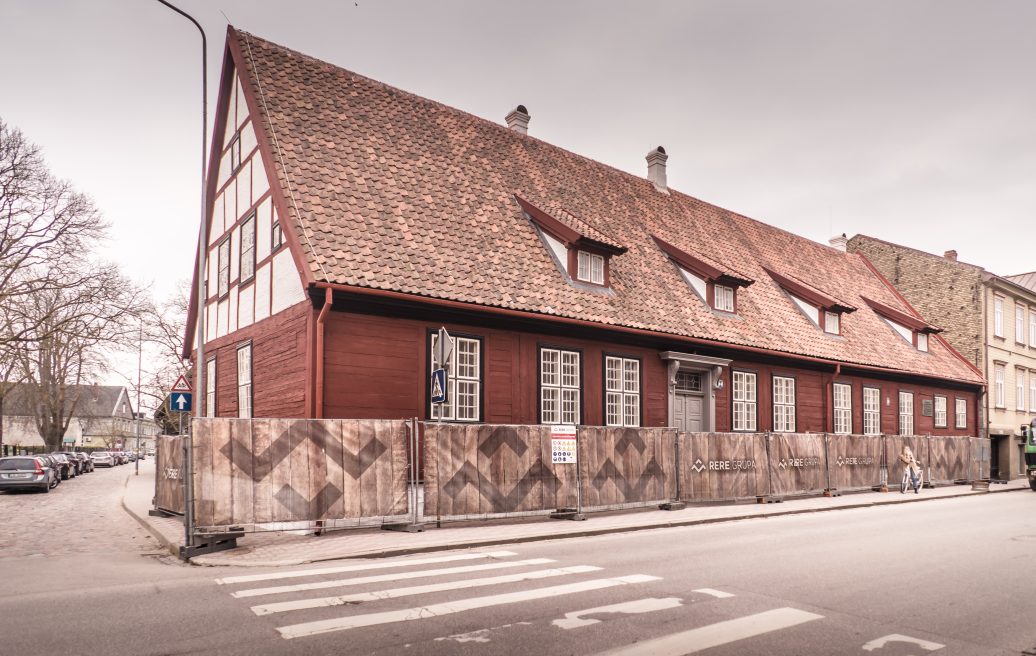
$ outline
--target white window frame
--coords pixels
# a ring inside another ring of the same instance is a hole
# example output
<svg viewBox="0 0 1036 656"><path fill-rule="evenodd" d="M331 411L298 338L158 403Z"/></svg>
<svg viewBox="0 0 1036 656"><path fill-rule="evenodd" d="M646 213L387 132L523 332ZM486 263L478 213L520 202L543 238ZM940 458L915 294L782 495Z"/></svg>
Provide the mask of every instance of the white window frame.
<svg viewBox="0 0 1036 656"><path fill-rule="evenodd" d="M955 398L955 427L959 429L963 429L967 427L967 403L966 399L959 398Z"/></svg>
<svg viewBox="0 0 1036 656"><path fill-rule="evenodd" d="M947 403L947 397L938 395L934 396L934 408L933 417L934 427L939 428L948 428Z"/></svg>
<svg viewBox="0 0 1036 656"><path fill-rule="evenodd" d="M605 356L605 422L607 426L623 427L641 427L640 406L641 394L640 371L641 363L639 359L616 356Z"/></svg>
<svg viewBox="0 0 1036 656"><path fill-rule="evenodd" d="M252 418L253 412L252 344L248 343L237 348L237 379L238 401L238 418Z"/></svg>
<svg viewBox="0 0 1036 656"><path fill-rule="evenodd" d="M852 388L851 384L843 383L833 383L833 404L834 430L835 434L843 434L847 435L852 433Z"/></svg>
<svg viewBox="0 0 1036 656"><path fill-rule="evenodd" d="M870 387L863 387L863 435L881 435L881 392L880 388Z"/></svg>
<svg viewBox="0 0 1036 656"><path fill-rule="evenodd" d="M1004 316L1004 299L999 297L994 297L994 335L997 337L1004 337L1004 328L1003 324Z"/></svg>
<svg viewBox="0 0 1036 656"><path fill-rule="evenodd" d="M756 372L732 371L731 375L732 383L732 430L739 432L757 432L758 420L757 396L758 380Z"/></svg>
<svg viewBox="0 0 1036 656"><path fill-rule="evenodd" d="M481 420L482 386L482 339L471 337L453 336L454 348L447 365L448 393L447 403L434 405L429 399L429 416L433 419L470 423L477 423ZM439 364L435 359L435 348L438 337L438 331L430 333L431 355L431 367L433 371L439 368ZM462 404L462 397L466 402Z"/></svg>
<svg viewBox="0 0 1036 656"><path fill-rule="evenodd" d="M994 395L995 407L1002 409L1006 408L1005 387L1006 367L1002 364L994 364Z"/></svg>
<svg viewBox="0 0 1036 656"><path fill-rule="evenodd" d="M217 246L218 273L217 274L217 298L222 298L229 293L230 277L230 259L231 239L229 235Z"/></svg>
<svg viewBox="0 0 1036 656"><path fill-rule="evenodd" d="M914 394L911 392L899 391L898 418L899 416L898 434L901 436L910 436L914 434Z"/></svg>
<svg viewBox="0 0 1036 656"><path fill-rule="evenodd" d="M773 413L773 431L783 433L794 433L796 428L796 406L795 379L791 377L779 376L772 376Z"/></svg>
<svg viewBox="0 0 1036 656"><path fill-rule="evenodd" d="M840 334L840 312L825 311L824 318L824 330L826 333L838 335Z"/></svg>
<svg viewBox="0 0 1036 656"><path fill-rule="evenodd" d="M243 283L252 279L255 275L256 261L256 213L252 212L241 225L239 249L240 275L240 282Z"/></svg>
<svg viewBox="0 0 1036 656"><path fill-rule="evenodd" d="M1025 307L1020 303L1016 301L1015 306L1016 313L1015 328L1015 342L1022 345L1026 345L1025 326Z"/></svg>
<svg viewBox="0 0 1036 656"><path fill-rule="evenodd" d="M714 308L719 311L731 313L735 313L735 292L733 287L724 285L714 284L713 286Z"/></svg>
<svg viewBox="0 0 1036 656"><path fill-rule="evenodd" d="M271 233L270 237L271 241L271 253L275 252L283 245L284 241L283 229L279 221L274 220L271 225Z"/></svg>
<svg viewBox="0 0 1036 656"><path fill-rule="evenodd" d="M580 249L577 253L577 280L600 285L604 285L604 257L598 254L588 252Z"/></svg>
<svg viewBox="0 0 1036 656"><path fill-rule="evenodd" d="M1029 308L1029 346L1035 348L1036 348L1036 308Z"/></svg>
<svg viewBox="0 0 1036 656"><path fill-rule="evenodd" d="M917 345L917 350L924 352L929 352L929 338L927 333L918 332L916 333Z"/></svg>
<svg viewBox="0 0 1036 656"><path fill-rule="evenodd" d="M216 393L217 389L216 380L216 357L212 357L207 360L206 364L205 387L206 402L205 411L207 417L216 417Z"/></svg>
<svg viewBox="0 0 1036 656"><path fill-rule="evenodd" d="M580 351L541 347L540 352L540 424L550 424L579 425L581 416L581 355Z"/></svg>
<svg viewBox="0 0 1036 656"><path fill-rule="evenodd" d="M1025 393L1026 387L1025 383L1026 373L1026 369L1018 367L1016 367L1016 400L1015 409L1024 412L1026 408L1025 401Z"/></svg>
<svg viewBox="0 0 1036 656"><path fill-rule="evenodd" d="M1036 413L1036 370L1029 370L1029 408L1031 413Z"/></svg>

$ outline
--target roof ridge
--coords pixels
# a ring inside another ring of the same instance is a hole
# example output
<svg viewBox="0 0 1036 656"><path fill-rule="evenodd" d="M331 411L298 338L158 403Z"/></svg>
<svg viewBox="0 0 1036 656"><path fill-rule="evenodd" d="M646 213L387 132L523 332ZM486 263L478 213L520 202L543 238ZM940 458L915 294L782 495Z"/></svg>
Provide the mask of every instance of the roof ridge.
<svg viewBox="0 0 1036 656"><path fill-rule="evenodd" d="M959 260L949 260L943 256L925 251L912 247L878 238L860 233L858 233L849 240L859 237L876 242L917 253L921 255L940 260L951 261L955 263L977 269L981 271L987 271L984 267Z"/></svg>

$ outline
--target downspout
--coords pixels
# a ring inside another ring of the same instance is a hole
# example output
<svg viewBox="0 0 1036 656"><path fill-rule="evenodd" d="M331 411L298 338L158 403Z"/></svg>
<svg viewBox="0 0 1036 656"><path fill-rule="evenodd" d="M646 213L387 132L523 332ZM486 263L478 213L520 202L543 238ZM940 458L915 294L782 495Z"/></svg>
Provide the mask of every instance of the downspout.
<svg viewBox="0 0 1036 656"><path fill-rule="evenodd" d="M315 416L318 420L323 418L324 392L324 335L325 319L333 304L333 290L329 286L325 290L325 301L318 316L316 330L316 372L315 395Z"/></svg>

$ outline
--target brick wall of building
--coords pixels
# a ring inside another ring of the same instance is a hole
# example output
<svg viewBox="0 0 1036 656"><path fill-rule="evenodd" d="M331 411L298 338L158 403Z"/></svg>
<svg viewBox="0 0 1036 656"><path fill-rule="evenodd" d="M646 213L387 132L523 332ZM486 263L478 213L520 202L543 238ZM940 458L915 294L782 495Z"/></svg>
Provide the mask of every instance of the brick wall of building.
<svg viewBox="0 0 1036 656"><path fill-rule="evenodd" d="M849 240L847 248L849 252L863 254L929 322L944 329L943 335L957 351L978 368L984 370L983 325L982 308L984 297L981 268L954 260L881 241L858 234Z"/></svg>

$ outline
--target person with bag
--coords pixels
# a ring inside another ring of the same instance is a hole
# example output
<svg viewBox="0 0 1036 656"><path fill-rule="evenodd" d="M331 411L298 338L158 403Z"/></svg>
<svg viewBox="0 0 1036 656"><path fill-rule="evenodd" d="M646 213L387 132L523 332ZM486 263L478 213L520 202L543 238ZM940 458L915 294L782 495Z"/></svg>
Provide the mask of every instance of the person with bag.
<svg viewBox="0 0 1036 656"><path fill-rule="evenodd" d="M905 493L907 485L907 479L909 475L909 484L917 495L921 486L921 467L915 458L910 447L904 444L902 452L898 455L905 468L903 479L901 483L901 493Z"/></svg>

